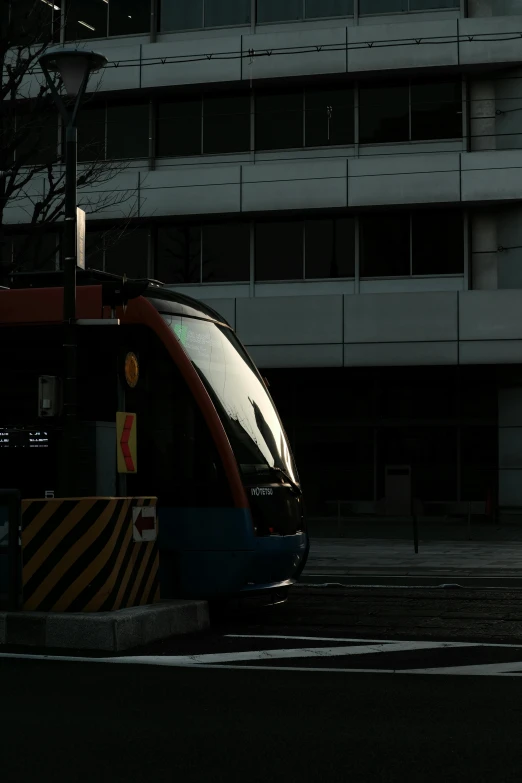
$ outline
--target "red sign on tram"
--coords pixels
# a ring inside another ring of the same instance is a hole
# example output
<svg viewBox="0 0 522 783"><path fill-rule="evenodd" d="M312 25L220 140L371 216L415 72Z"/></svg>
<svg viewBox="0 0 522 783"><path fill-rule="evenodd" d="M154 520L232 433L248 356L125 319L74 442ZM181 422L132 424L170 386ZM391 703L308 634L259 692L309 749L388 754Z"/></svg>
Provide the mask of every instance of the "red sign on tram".
<svg viewBox="0 0 522 783"><path fill-rule="evenodd" d="M118 473L133 474L137 472L137 446L136 423L136 414L132 413L118 412L116 416L117 444L117 453Z"/></svg>

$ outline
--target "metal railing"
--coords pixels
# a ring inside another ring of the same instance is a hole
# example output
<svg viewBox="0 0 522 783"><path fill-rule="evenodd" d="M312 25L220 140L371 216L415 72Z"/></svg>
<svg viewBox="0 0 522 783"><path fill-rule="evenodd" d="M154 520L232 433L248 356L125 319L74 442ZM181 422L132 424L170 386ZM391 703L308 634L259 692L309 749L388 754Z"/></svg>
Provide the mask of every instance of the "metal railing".
<svg viewBox="0 0 522 783"><path fill-rule="evenodd" d="M7 543L0 542L0 557L5 557L7 561L7 611L17 611L20 607L20 586L21 564L20 541L21 519L21 498L19 490L13 489L0 489L0 508L7 509L8 528Z"/></svg>

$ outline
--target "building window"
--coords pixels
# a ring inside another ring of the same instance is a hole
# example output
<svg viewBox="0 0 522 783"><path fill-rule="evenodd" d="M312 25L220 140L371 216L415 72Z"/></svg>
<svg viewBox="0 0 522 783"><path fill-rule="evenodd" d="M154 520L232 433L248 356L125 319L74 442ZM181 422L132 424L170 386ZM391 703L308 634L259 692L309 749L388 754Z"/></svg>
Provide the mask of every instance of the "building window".
<svg viewBox="0 0 522 783"><path fill-rule="evenodd" d="M99 271L104 271L104 257L105 235L111 232L98 231L90 230L88 222L85 243L86 268Z"/></svg>
<svg viewBox="0 0 522 783"><path fill-rule="evenodd" d="M202 278L204 283L231 282L241 282L250 280L250 223L237 224L204 225L202 229Z"/></svg>
<svg viewBox="0 0 522 783"><path fill-rule="evenodd" d="M203 0L182 0L178 2L172 2L172 0L161 0L160 13L160 31L175 31L195 29L203 27Z"/></svg>
<svg viewBox="0 0 522 783"><path fill-rule="evenodd" d="M88 230L86 237L86 265L88 269L98 270L121 276L125 275L132 279L144 279L149 277L149 229L143 228L115 226L104 231Z"/></svg>
<svg viewBox="0 0 522 783"><path fill-rule="evenodd" d="M360 217L360 259L361 277L390 277L397 276L401 277L410 275L410 219L409 214L397 213L395 214L378 214Z"/></svg>
<svg viewBox="0 0 522 783"><path fill-rule="evenodd" d="M38 227L33 232L22 234L14 234L6 237L6 242L4 247L5 263L10 266L13 272L28 272L55 271L58 267L58 263L60 244L60 237L56 234L45 231Z"/></svg>
<svg viewBox="0 0 522 783"><path fill-rule="evenodd" d="M57 161L58 155L58 141L59 137L58 124L58 116L56 111L43 111L38 112L33 110L18 114L16 120L15 156L17 163L21 165L36 166ZM9 129L6 135L9 140Z"/></svg>
<svg viewBox="0 0 522 783"><path fill-rule="evenodd" d="M412 275L429 275L462 274L464 265L464 237L462 213L455 210L435 210L410 213L378 214L360 217L360 260L362 277L404 277Z"/></svg>
<svg viewBox="0 0 522 783"><path fill-rule="evenodd" d="M8 7L3 3L3 13L9 13L9 28L6 36L3 32L2 36L9 45L28 46L43 41L59 42L61 6L61 0L54 0L42 4L32 0L11 0Z"/></svg>
<svg viewBox="0 0 522 783"><path fill-rule="evenodd" d="M81 162L97 160L104 160L106 156L106 106L99 106L97 107L89 107L78 113L78 161Z"/></svg>
<svg viewBox="0 0 522 783"><path fill-rule="evenodd" d="M150 32L151 22L151 9L150 0L69 0L67 8L66 33L66 40L73 40L111 36L139 34Z"/></svg>
<svg viewBox="0 0 522 783"><path fill-rule="evenodd" d="M250 98L247 94L240 96L218 96L205 98L203 105L203 153L216 154L250 151Z"/></svg>
<svg viewBox="0 0 522 783"><path fill-rule="evenodd" d="M117 159L146 158L149 153L149 106L146 102L135 104L115 104L92 106L85 107L78 115L78 158L80 162L106 159L113 160Z"/></svg>
<svg viewBox="0 0 522 783"><path fill-rule="evenodd" d="M277 222L257 223L255 237L255 277L257 281L270 281L303 279L304 261L303 223L299 221L292 222Z"/></svg>
<svg viewBox="0 0 522 783"><path fill-rule="evenodd" d="M204 11L204 27L225 26L230 26L250 24L251 20L251 0L205 0Z"/></svg>
<svg viewBox="0 0 522 783"><path fill-rule="evenodd" d="M107 159L120 159L143 158L147 157L149 153L149 104L145 103L131 105L108 105L107 112Z"/></svg>
<svg viewBox="0 0 522 783"><path fill-rule="evenodd" d="M348 16L352 16L354 7L353 0L305 0L305 15L308 19L325 17Z"/></svg>
<svg viewBox="0 0 522 783"><path fill-rule="evenodd" d="M359 139L361 143L378 143L456 138L462 137L462 84L457 79L443 82L395 83L370 86L362 85L359 91Z"/></svg>
<svg viewBox="0 0 522 783"><path fill-rule="evenodd" d="M108 4L103 0L69 0L67 8L66 29L66 36L67 40L72 40L107 37L108 32Z"/></svg>
<svg viewBox="0 0 522 783"><path fill-rule="evenodd" d="M104 268L106 272L121 276L125 275L132 279L144 279L149 277L148 253L149 247L149 229L131 228L121 234L116 231L108 232L105 238L105 261Z"/></svg>
<svg viewBox="0 0 522 783"><path fill-rule="evenodd" d="M109 36L125 35L146 33L150 31L151 23L151 7L150 0L109 0L108 7L109 31Z"/></svg>
<svg viewBox="0 0 522 783"><path fill-rule="evenodd" d="M295 21L303 18L303 0L257 0L257 23L266 23L282 21Z"/></svg>
<svg viewBox="0 0 522 783"><path fill-rule="evenodd" d="M155 277L166 284L179 284L190 283L197 284L201 282L201 227L187 224L164 227L160 227L157 232L156 261L156 268Z"/></svg>
<svg viewBox="0 0 522 783"><path fill-rule="evenodd" d="M412 275L427 275L462 274L464 269L464 230L462 213L458 211L441 210L430 212L412 212Z"/></svg>
<svg viewBox="0 0 522 783"><path fill-rule="evenodd" d="M462 137L462 87L460 81L452 81L448 82L440 82L418 83L411 85L411 140L457 138Z"/></svg>
<svg viewBox="0 0 522 783"><path fill-rule="evenodd" d="M160 13L160 30L165 32L195 29L207 27L232 26L250 24L251 18L251 0L178 0L174 2L170 0L161 0Z"/></svg>
<svg viewBox="0 0 522 783"><path fill-rule="evenodd" d="M158 106L157 129L157 155L162 156L182 156L199 155L202 151L202 98L188 98L171 101L162 101Z"/></svg>
<svg viewBox="0 0 522 783"><path fill-rule="evenodd" d="M305 90L305 146L312 147L317 146L340 145L352 144L354 140L354 115L353 90L344 88L327 90L318 88L313 90Z"/></svg>
<svg viewBox="0 0 522 783"><path fill-rule="evenodd" d="M409 0L409 11L424 10L431 10L449 8L460 8L460 4L459 0Z"/></svg>
<svg viewBox="0 0 522 783"><path fill-rule="evenodd" d="M342 219L327 219L309 220L305 222L305 278L310 279L320 279L353 277L355 273L355 220L350 218Z"/></svg>
<svg viewBox="0 0 522 783"><path fill-rule="evenodd" d="M459 8L460 4L459 0L359 0L359 10L360 14L382 14L423 10L433 10L447 8Z"/></svg>
<svg viewBox="0 0 522 783"><path fill-rule="evenodd" d="M261 94L256 97L255 136L255 150L266 150L298 148L303 146L303 93L301 91L273 94Z"/></svg>
<svg viewBox="0 0 522 783"><path fill-rule="evenodd" d="M361 86L359 92L359 139L361 143L396 142L409 140L409 93L407 84L391 84L381 86Z"/></svg>

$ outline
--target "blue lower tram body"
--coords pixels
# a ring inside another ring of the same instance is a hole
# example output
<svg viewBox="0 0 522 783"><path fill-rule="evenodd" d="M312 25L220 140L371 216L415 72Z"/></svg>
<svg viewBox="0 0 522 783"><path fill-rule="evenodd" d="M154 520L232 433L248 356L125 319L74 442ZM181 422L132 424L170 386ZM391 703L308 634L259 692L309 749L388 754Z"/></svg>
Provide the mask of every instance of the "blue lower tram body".
<svg viewBox="0 0 522 783"><path fill-rule="evenodd" d="M260 593L291 585L301 570L308 551L308 536L304 532L286 536L259 537L255 535L251 514L248 509L226 508L163 508L159 509L160 582L162 598L182 597L207 599Z"/></svg>

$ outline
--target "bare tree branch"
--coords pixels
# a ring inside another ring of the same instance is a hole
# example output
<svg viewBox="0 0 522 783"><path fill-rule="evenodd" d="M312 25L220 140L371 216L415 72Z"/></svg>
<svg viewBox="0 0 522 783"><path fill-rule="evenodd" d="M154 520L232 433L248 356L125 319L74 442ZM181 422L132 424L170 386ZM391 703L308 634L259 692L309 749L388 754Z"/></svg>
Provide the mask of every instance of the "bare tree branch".
<svg viewBox="0 0 522 783"><path fill-rule="evenodd" d="M60 247L65 203L65 170L60 151L61 122L46 81L39 69L39 57L59 39L60 14L54 10L54 4L35 0L0 0L0 281L12 272L35 264L35 250L49 234L49 226L56 224L56 235L60 236L54 254ZM79 204L88 214L97 215L120 209L123 222L137 215L138 198L135 190L114 190L104 187L128 167L126 162L106 160L106 151L88 143L81 146L77 180ZM6 219L9 207L18 207L26 217L22 226L27 232L27 239L17 243L16 254L6 247L6 226L13 227ZM94 99L91 93L87 100Z"/></svg>

